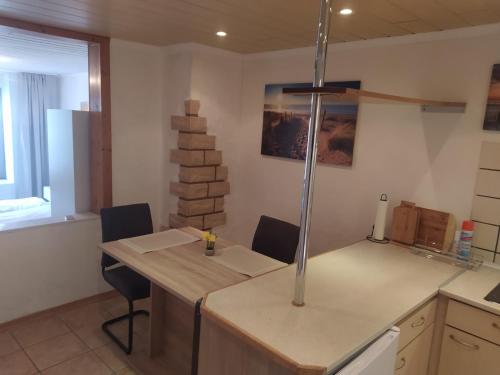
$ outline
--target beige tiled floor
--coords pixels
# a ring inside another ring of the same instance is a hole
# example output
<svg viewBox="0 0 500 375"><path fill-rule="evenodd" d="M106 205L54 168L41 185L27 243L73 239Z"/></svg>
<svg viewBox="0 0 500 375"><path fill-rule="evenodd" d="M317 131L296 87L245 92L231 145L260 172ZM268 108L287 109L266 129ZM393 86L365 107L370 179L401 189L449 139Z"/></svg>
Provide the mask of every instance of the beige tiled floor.
<svg viewBox="0 0 500 375"><path fill-rule="evenodd" d="M135 319L134 332L134 354L130 356L125 355L101 330L102 321L127 313L127 302L121 297L115 297L103 301L56 313L46 317L18 324L0 332L0 375L30 375L34 374L53 375L102 375L113 374L128 375L139 374L133 367L133 357L137 354L143 357L147 350L148 320L146 316L139 316ZM116 324L112 329L119 337L125 339L127 334L127 322ZM141 301L135 308L147 308L147 301Z"/></svg>

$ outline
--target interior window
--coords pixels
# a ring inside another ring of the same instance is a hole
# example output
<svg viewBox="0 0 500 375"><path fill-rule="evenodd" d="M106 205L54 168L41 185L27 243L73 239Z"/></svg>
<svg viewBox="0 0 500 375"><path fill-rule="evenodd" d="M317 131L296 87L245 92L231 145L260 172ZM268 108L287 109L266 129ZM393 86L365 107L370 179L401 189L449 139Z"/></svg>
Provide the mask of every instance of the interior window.
<svg viewBox="0 0 500 375"><path fill-rule="evenodd" d="M3 111L4 110L0 110L0 180L6 180L7 177L6 172L6 167L5 146L5 137L4 133L3 116ZM2 91L0 87L0 103L2 103ZM0 108L1 109L1 105Z"/></svg>
<svg viewBox="0 0 500 375"><path fill-rule="evenodd" d="M8 229L13 223L28 222L50 218L62 218L77 213L90 211L90 180L89 131L90 123L88 109L89 94L88 65L88 46L86 42L6 28L0 30L0 154L0 229ZM3 33L8 33L5 39Z"/></svg>

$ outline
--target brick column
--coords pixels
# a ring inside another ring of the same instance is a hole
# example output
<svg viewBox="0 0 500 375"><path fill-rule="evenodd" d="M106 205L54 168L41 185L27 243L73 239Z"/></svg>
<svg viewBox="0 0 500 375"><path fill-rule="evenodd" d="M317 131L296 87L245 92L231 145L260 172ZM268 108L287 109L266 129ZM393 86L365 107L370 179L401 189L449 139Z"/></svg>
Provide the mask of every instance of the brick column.
<svg viewBox="0 0 500 375"><path fill-rule="evenodd" d="M228 166L222 166L222 152L215 149L215 136L207 134L207 119L198 116L200 102L195 100L185 100L186 116L171 116L171 128L179 131L178 140L178 149L170 151L170 161L180 165L179 174L179 182L170 182L170 193L179 197L177 214L169 214L169 224L171 228L190 226L203 230L211 229L217 226L225 224L227 215L224 211L224 196L230 193L230 186L227 180L228 174Z"/></svg>

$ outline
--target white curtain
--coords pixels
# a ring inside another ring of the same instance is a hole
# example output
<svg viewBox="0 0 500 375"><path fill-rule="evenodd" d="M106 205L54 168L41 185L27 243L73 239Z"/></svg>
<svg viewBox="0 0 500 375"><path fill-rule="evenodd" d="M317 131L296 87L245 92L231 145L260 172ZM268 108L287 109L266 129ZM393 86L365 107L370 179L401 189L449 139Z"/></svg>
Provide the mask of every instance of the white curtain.
<svg viewBox="0 0 500 375"><path fill-rule="evenodd" d="M11 100L12 124L14 159L14 179L16 194L16 198L37 197L43 197L43 186L49 186L48 154L47 139L47 109L59 109L59 92L58 77L48 75L28 73L10 74L9 81Z"/></svg>

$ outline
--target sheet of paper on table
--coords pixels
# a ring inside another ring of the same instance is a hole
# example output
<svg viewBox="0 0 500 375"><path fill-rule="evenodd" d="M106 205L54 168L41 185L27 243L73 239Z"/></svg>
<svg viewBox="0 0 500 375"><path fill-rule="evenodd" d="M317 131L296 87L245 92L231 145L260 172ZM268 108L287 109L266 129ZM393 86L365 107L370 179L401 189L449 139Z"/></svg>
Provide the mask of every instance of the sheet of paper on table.
<svg viewBox="0 0 500 375"><path fill-rule="evenodd" d="M207 258L237 272L248 276L253 277L272 271L288 266L289 265L251 250L241 245L235 245L219 250L217 250L215 256L208 256Z"/></svg>
<svg viewBox="0 0 500 375"><path fill-rule="evenodd" d="M176 229L169 230L141 236L119 240L119 242L125 245L131 249L141 254L164 249L172 247L184 245L198 241L200 238Z"/></svg>

